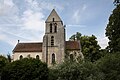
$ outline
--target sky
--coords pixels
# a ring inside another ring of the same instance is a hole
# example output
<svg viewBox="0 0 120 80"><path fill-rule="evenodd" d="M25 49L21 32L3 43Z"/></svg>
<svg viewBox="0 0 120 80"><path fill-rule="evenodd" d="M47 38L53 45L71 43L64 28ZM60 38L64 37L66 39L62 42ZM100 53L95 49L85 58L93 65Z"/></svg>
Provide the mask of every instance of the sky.
<svg viewBox="0 0 120 80"><path fill-rule="evenodd" d="M108 44L108 40L106 36L105 38L105 29L107 25L110 14L112 14L112 10L114 9L113 0L0 0L0 54L5 55L9 53L12 54L12 51L17 43L18 43L18 40L20 40L20 42L42 42L43 36L45 32L45 21L49 15L53 8L54 9L55 9L62 20L66 26L66 40L68 40L70 36L78 32L82 33L82 35L86 35L91 36L92 34L96 36L99 44L103 50Z"/></svg>

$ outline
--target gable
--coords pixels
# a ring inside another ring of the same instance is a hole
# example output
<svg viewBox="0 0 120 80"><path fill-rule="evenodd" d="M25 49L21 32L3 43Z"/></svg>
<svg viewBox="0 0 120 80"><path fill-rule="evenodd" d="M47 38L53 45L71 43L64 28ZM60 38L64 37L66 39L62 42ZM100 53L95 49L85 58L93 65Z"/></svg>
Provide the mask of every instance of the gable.
<svg viewBox="0 0 120 80"><path fill-rule="evenodd" d="M48 17L46 21L46 22L50 22L53 21L53 17L55 21L62 21L55 10L54 8Z"/></svg>
<svg viewBox="0 0 120 80"><path fill-rule="evenodd" d="M18 43L14 49L13 48L13 52L42 52L42 43Z"/></svg>

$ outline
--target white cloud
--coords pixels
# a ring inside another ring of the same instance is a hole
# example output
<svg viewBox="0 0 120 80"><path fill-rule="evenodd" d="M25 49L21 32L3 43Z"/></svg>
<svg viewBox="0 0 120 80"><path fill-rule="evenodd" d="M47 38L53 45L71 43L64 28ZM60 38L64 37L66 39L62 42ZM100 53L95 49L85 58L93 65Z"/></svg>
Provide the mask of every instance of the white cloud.
<svg viewBox="0 0 120 80"><path fill-rule="evenodd" d="M39 5L39 3L35 0L25 0L27 3L28 9L30 9L36 11L41 11L42 9Z"/></svg>
<svg viewBox="0 0 120 80"><path fill-rule="evenodd" d="M85 28L87 26L85 25L75 24L66 25L69 27L78 27Z"/></svg>
<svg viewBox="0 0 120 80"><path fill-rule="evenodd" d="M4 42L9 44L13 46L12 47L16 45L18 39L19 40L21 41L19 42L40 42L40 41L42 42L43 37L45 29L44 30L45 26L45 19L44 21L45 16L43 12L45 11L43 10L52 10L55 6L58 10L62 10L63 8L64 7L58 4L52 4L51 2L47 2L43 1L37 2L40 0L26 0L24 1L24 5L22 5L23 6L25 7L21 7L22 2L22 0L19 0L16 2L12 0L0 0L0 40L4 41ZM21 4L19 4L20 2Z"/></svg>
<svg viewBox="0 0 120 80"><path fill-rule="evenodd" d="M87 9L87 5L85 3L82 8L83 12L84 11Z"/></svg>
<svg viewBox="0 0 120 80"><path fill-rule="evenodd" d="M45 9L46 10L52 10L54 8L59 10L63 10L64 9L64 5L61 5L57 3L52 4L54 3L51 3L51 1L47 1L33 0L24 0L26 1L28 6L30 6L28 8L35 11L41 11Z"/></svg>
<svg viewBox="0 0 120 80"><path fill-rule="evenodd" d="M3 0L5 4L12 6L14 6L13 0Z"/></svg>
<svg viewBox="0 0 120 80"><path fill-rule="evenodd" d="M38 12L34 12L31 10L26 10L24 13L22 18L23 24L24 27L21 29L33 30L40 31L44 31L44 28L45 24L44 19L43 21L44 15L42 13Z"/></svg>
<svg viewBox="0 0 120 80"><path fill-rule="evenodd" d="M0 40L2 40L6 39L6 35L2 34L0 34Z"/></svg>
<svg viewBox="0 0 120 80"><path fill-rule="evenodd" d="M98 39L98 42L99 46L100 45L102 49L105 49L108 45L108 41L109 41L107 37L98 37L97 41Z"/></svg>
<svg viewBox="0 0 120 80"><path fill-rule="evenodd" d="M78 23L80 18L80 10L79 9L75 11L72 17L73 21L74 19L76 23Z"/></svg>
<svg viewBox="0 0 120 80"><path fill-rule="evenodd" d="M80 15L84 15L83 14L87 8L87 5L85 4L83 4L83 6L75 11L74 10L74 14L72 16L72 20L74 20L74 22L78 24L79 22L80 24L80 18L81 20L83 16Z"/></svg>
<svg viewBox="0 0 120 80"><path fill-rule="evenodd" d="M13 2L12 0L2 0L0 3L0 16L6 16L7 15L8 16L16 14L17 10L18 10L16 6Z"/></svg>
<svg viewBox="0 0 120 80"><path fill-rule="evenodd" d="M26 41L29 40L27 41L32 40L40 40L43 38L41 38L43 35L45 24L44 19L43 21L44 16L42 12L43 11L37 10L41 8L39 7L37 2L35 1L31 2L29 2L33 0L27 0L26 3L27 10L24 10L23 15L22 13L20 17L18 14L19 14L19 9L18 11L19 7L18 9L19 6L13 3L12 0L7 0L2 3L5 3L1 6L0 10L1 9L5 10L4 14L1 10L2 13L0 13L0 28L4 28L4 31L1 29L4 33L6 33L7 38L3 38L3 36L0 37L2 38L0 39L4 39L5 42L9 42L10 44L14 45L17 39L26 40ZM0 35L3 35L2 34L1 32Z"/></svg>

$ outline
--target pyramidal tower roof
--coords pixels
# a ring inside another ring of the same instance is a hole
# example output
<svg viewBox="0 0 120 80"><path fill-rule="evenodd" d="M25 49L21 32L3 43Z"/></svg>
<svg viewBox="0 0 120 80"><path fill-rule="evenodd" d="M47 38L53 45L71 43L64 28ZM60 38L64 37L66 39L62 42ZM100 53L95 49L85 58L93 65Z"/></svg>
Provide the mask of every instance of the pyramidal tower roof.
<svg viewBox="0 0 120 80"><path fill-rule="evenodd" d="M46 22L50 22L53 21L53 17L54 19L54 21L62 21L59 16L55 10L56 9L53 9L47 19Z"/></svg>

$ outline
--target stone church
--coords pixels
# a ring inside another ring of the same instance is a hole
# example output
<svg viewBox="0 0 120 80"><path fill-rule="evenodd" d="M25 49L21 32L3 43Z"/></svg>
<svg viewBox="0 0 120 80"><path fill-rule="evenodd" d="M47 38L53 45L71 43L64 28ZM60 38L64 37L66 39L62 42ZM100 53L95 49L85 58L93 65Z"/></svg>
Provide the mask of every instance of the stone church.
<svg viewBox="0 0 120 80"><path fill-rule="evenodd" d="M21 59L26 57L30 57L39 59L44 62L46 62L50 67L53 64L58 64L64 61L66 57L65 56L67 52L68 59L69 58L73 58L73 57L77 59L79 55L80 56L83 57L82 53L81 52L81 48L80 41L66 41L66 37L65 26L64 26L62 21L61 18L60 18L54 8L52 11L45 22L46 26L45 27L45 35L43 37L43 42L34 43L36 42L30 43L20 43L18 40L18 42L14 49L13 50L13 61Z"/></svg>

